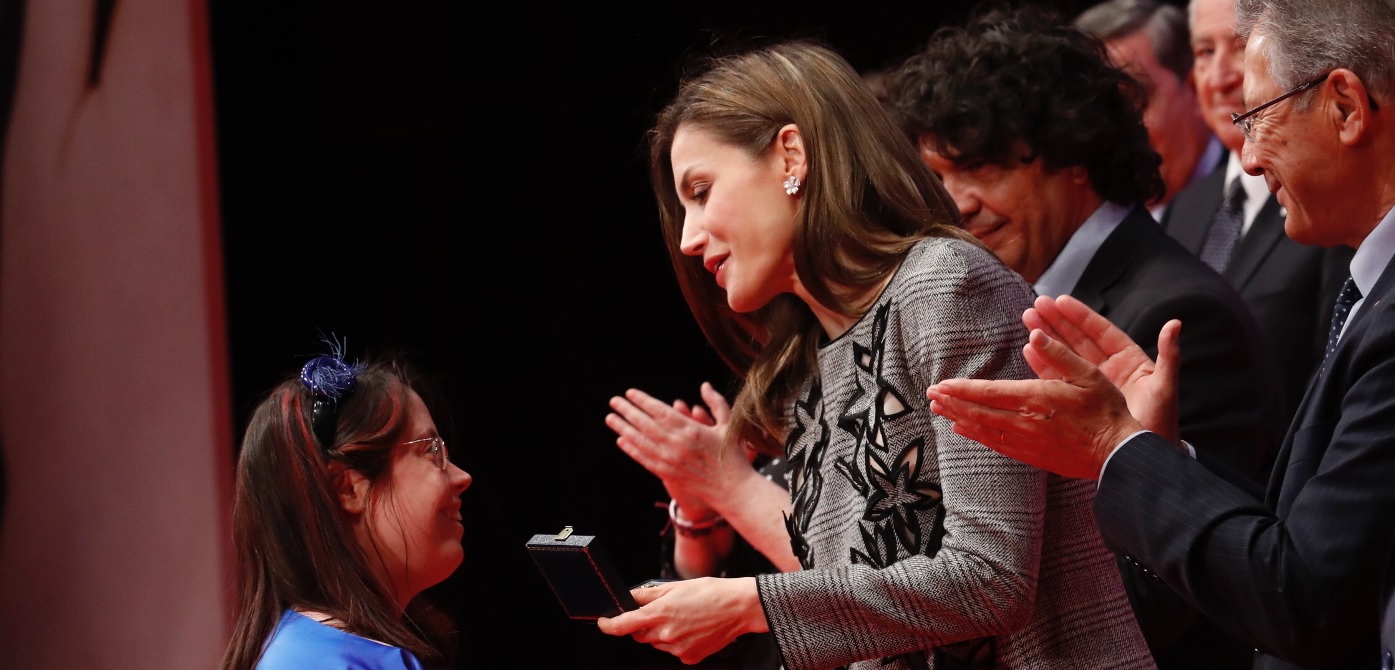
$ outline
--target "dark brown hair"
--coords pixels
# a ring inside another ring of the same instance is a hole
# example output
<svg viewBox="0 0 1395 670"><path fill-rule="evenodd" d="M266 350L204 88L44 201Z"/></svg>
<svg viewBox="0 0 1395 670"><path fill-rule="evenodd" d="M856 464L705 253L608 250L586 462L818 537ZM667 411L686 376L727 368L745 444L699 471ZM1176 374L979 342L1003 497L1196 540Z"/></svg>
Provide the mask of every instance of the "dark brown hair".
<svg viewBox="0 0 1395 670"><path fill-rule="evenodd" d="M734 403L728 438L746 441L766 454L783 454L785 407L816 366L817 347L824 334L812 311L796 296L784 294L750 314L735 313L698 258L685 256L680 249L684 212L675 189L670 153L679 127L700 129L755 156L766 150L784 125L796 124L805 143L808 169L795 222L793 261L801 282L820 303L847 315L860 315L876 297L876 291L918 240L930 237L955 237L979 244L960 228L957 208L857 72L832 49L808 40L790 40L731 55L710 57L698 72L684 80L649 132L651 177L670 258L687 303L710 343L744 382Z"/></svg>
<svg viewBox="0 0 1395 670"><path fill-rule="evenodd" d="M1105 200L1125 204L1151 202L1163 193L1159 156L1152 147L1142 116L1147 94L1137 80L1111 65L1103 41L1070 25L1052 9L1033 5L1011 6L989 5L963 25L939 27L921 50L904 61L889 80L896 117L913 141L930 138L938 152L965 166L999 165L1011 166L1040 158L1049 171L1080 165L1086 169L1093 189Z"/></svg>
<svg viewBox="0 0 1395 670"><path fill-rule="evenodd" d="M234 542L239 568L239 615L222 663L221 670L253 670L282 613L291 607L328 613L348 632L408 650L424 662L443 660L451 638L449 619L417 597L402 614L372 567L379 558L362 548L355 538L332 481L339 466L362 472L373 487L384 485L390 473L392 451L407 421L412 376L404 362L389 360L367 363L357 378L355 392L338 404L333 447L323 449L312 434L310 396L297 376L280 383L254 410L246 430L237 467L233 519Z"/></svg>

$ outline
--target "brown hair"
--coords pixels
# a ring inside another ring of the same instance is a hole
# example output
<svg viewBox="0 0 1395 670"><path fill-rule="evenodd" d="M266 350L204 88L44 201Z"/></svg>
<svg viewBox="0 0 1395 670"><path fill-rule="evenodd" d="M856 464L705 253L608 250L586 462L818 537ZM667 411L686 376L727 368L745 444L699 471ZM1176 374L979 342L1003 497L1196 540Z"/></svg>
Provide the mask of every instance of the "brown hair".
<svg viewBox="0 0 1395 670"><path fill-rule="evenodd" d="M750 442L767 455L783 453L784 414L788 401L816 366L817 347L824 333L809 307L794 295L782 295L750 314L735 313L698 258L684 256L679 247L685 215L675 190L670 154L679 127L700 129L755 156L766 150L784 124L796 124L805 143L808 169L795 222L794 264L801 282L820 303L848 315L860 315L876 297L876 288L892 273L915 242L926 237L949 236L977 242L959 228L958 209L857 72L832 49L808 40L791 40L732 55L710 57L701 71L684 80L649 132L651 180L672 264L689 307L712 346L745 382L734 403L728 438Z"/></svg>
<svg viewBox="0 0 1395 670"><path fill-rule="evenodd" d="M416 598L403 614L372 567L379 558L364 550L355 538L334 486L335 462L364 474L375 490L389 479L392 452L407 421L407 396L413 384L407 367L399 361L368 362L357 378L355 392L338 404L333 447L322 448L311 430L311 397L296 376L277 385L252 413L243 441L237 467L233 519L234 543L239 565L239 615L221 665L222 670L250 670L256 666L270 634L286 609L292 607L332 614L346 631L410 651L422 661L441 660L450 641L449 619Z"/></svg>

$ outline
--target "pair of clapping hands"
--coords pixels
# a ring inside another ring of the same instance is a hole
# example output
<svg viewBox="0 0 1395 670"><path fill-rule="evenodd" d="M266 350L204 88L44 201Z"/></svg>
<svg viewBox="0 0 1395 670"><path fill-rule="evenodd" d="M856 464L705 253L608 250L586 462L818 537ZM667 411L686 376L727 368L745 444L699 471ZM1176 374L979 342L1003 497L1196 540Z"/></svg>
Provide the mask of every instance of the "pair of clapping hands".
<svg viewBox="0 0 1395 670"><path fill-rule="evenodd" d="M1058 299L1042 296L1023 314L1023 323L1031 332L1023 354L1039 379L1022 381L952 379L933 384L927 391L932 411L952 421L954 431L1015 459L1067 477L1097 479L1109 455L1131 435L1143 429L1155 432L1177 444L1178 440L1177 380L1180 357L1178 340L1182 323L1174 319L1165 324L1159 334L1156 362L1122 330L1078 300L1066 295Z"/></svg>

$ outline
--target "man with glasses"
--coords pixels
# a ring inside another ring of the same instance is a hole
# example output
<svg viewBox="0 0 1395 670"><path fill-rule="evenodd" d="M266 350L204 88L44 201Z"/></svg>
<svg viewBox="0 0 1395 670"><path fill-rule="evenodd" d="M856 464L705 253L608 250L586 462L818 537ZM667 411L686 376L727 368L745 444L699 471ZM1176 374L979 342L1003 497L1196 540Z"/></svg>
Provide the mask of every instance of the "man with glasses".
<svg viewBox="0 0 1395 670"><path fill-rule="evenodd" d="M1240 159L1244 137L1231 118L1242 110L1244 41L1235 30L1235 0L1191 0L1188 6L1193 60L1192 77L1203 119L1229 151L1220 168L1180 193L1160 221L1167 233L1209 263L1237 289L1254 314L1282 384L1286 422L1291 419L1322 354L1332 304L1344 278L1352 250L1344 245L1329 249L1301 245L1284 235L1285 212L1267 190L1263 177L1245 174Z"/></svg>
<svg viewBox="0 0 1395 670"><path fill-rule="evenodd" d="M1356 249L1332 317L1326 353L1289 430L1266 490L1258 491L1206 461L1202 444L1194 452L1175 438L1177 323L1161 330L1156 365L1128 336L1078 302L1041 298L1023 321L1035 329L1026 354L1042 379L1012 384L957 379L930 387L931 409L954 422L954 429L1003 453L1060 474L1099 479L1095 516L1106 542L1146 568L1212 618L1258 648L1256 668L1374 668L1395 663L1381 647L1381 614L1389 595L1389 577L1382 578L1395 536L1395 267L1395 120L1388 111L1395 100L1395 59L1390 56L1389 35L1395 32L1395 8L1389 0L1240 0L1236 15L1246 42L1244 95L1250 109L1233 118L1245 137L1241 160L1248 173L1260 175L1288 212L1286 234L1302 244Z"/></svg>

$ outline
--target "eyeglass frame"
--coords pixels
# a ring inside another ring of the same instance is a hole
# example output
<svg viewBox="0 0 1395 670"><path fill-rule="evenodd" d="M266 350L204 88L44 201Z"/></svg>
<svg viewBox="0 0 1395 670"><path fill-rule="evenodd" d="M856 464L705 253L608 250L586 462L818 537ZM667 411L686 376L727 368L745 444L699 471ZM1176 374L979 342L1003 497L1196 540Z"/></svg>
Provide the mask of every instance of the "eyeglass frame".
<svg viewBox="0 0 1395 670"><path fill-rule="evenodd" d="M1254 115L1293 96L1310 89L1326 81L1332 72L1328 71L1319 77L1302 84L1270 100L1242 113L1231 113L1232 123L1238 127L1247 141L1253 141L1252 132Z"/></svg>
<svg viewBox="0 0 1395 670"><path fill-rule="evenodd" d="M438 461L438 467L443 472L448 470L450 462L448 450L446 443L440 436L432 436L430 437L407 441L402 443L404 445L411 445L425 443L433 443L433 447L431 452Z"/></svg>

